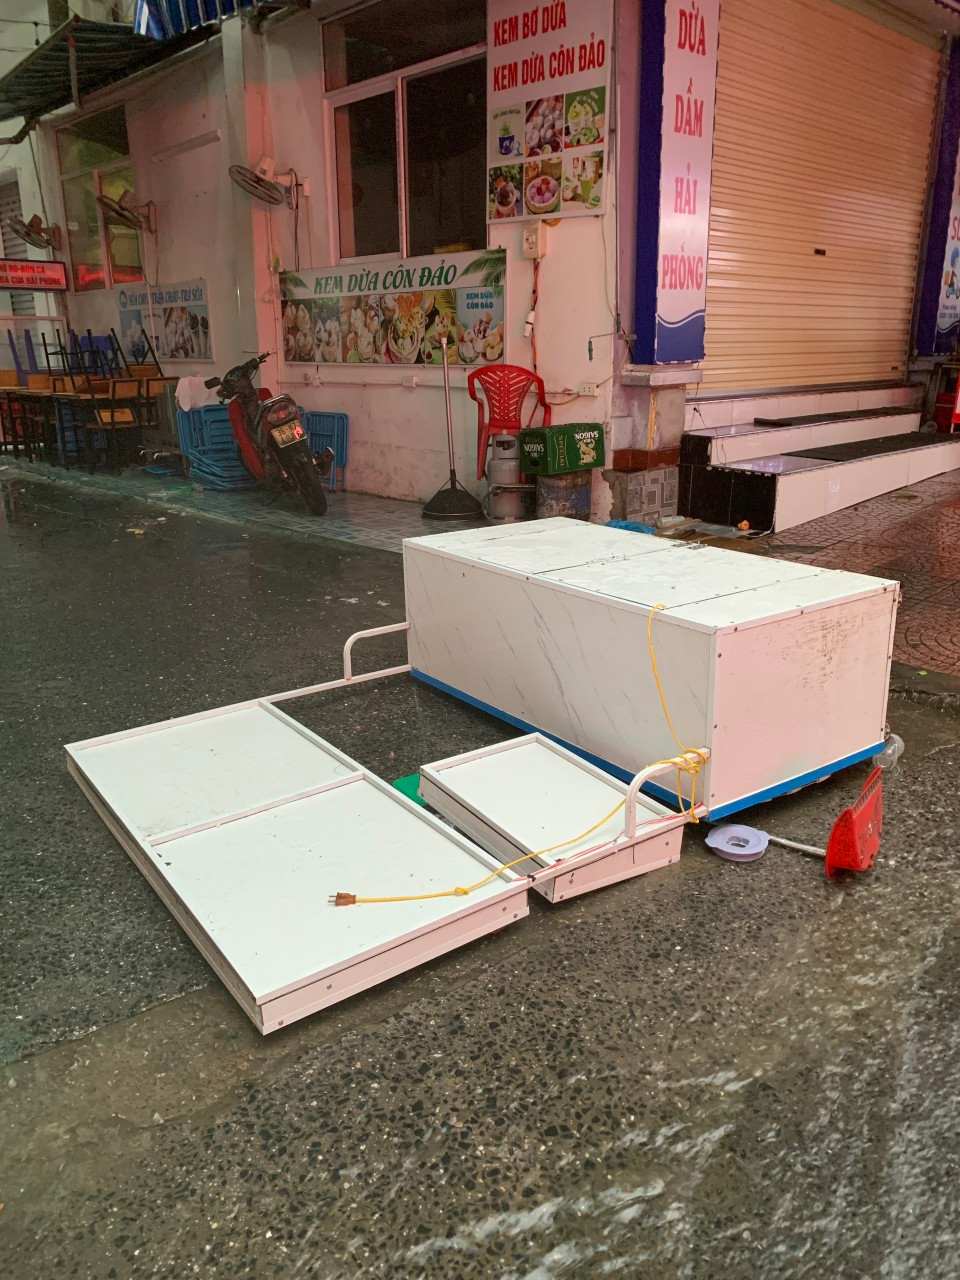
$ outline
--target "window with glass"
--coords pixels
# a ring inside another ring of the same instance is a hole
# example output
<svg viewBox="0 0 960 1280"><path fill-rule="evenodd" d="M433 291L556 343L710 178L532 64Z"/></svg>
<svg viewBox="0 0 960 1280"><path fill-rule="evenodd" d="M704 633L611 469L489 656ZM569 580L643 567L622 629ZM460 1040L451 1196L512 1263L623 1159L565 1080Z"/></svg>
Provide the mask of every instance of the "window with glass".
<svg viewBox="0 0 960 1280"><path fill-rule="evenodd" d="M324 74L333 123L336 170L340 258L359 258L390 254L409 256L478 249L485 245L485 4L480 0L434 0L426 23L421 5L405 0L382 0L324 25Z"/></svg>
<svg viewBox="0 0 960 1280"><path fill-rule="evenodd" d="M130 160L124 107L118 107L81 120L60 130L58 138L67 238L75 291L85 291L144 280L139 232L111 216L98 205L96 197L101 194L119 201L122 195L134 187L133 169Z"/></svg>

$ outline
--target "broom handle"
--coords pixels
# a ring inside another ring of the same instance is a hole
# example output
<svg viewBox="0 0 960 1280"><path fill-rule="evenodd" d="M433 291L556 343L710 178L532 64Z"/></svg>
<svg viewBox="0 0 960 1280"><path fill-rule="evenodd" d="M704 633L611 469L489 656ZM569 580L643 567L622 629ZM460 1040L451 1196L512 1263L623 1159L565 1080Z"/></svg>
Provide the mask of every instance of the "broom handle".
<svg viewBox="0 0 960 1280"><path fill-rule="evenodd" d="M451 397L447 352L448 337L445 333L441 338L442 359L447 431L448 452L451 481L455 478L455 465Z"/></svg>

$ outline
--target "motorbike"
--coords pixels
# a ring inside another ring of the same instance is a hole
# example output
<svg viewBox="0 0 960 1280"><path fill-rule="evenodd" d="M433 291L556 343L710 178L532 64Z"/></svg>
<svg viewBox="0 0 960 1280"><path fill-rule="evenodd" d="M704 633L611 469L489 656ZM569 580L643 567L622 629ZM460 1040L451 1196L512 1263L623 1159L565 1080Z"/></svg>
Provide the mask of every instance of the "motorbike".
<svg viewBox="0 0 960 1280"><path fill-rule="evenodd" d="M255 387L253 380L260 366L270 354L263 353L229 370L222 378L214 377L204 381L207 388L216 389L220 400L227 402L232 429L243 464L257 482L272 490L286 488L298 492L311 514L323 515L327 508L324 480L329 474L334 458L332 450L327 449L318 461L313 457L296 402L287 393L275 396L268 389Z"/></svg>

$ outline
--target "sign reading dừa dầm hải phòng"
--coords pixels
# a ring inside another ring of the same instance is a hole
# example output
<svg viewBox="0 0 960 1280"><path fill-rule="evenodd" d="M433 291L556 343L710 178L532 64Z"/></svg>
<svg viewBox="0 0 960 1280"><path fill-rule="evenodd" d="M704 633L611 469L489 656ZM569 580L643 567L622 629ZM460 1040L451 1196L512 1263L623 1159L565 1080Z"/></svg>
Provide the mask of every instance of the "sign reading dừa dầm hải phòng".
<svg viewBox="0 0 960 1280"><path fill-rule="evenodd" d="M612 88L610 80L613 0L552 0L538 5L527 0L487 0L487 218L490 223L504 219L559 218L600 214L604 211L608 169L608 142Z"/></svg>
<svg viewBox="0 0 960 1280"><path fill-rule="evenodd" d="M694 362L704 357L708 247L720 0L642 0L643 36L641 51L641 80L649 86L662 84L662 92L641 94L639 113L640 170L637 198L637 221L634 360L639 364Z"/></svg>
<svg viewBox="0 0 960 1280"><path fill-rule="evenodd" d="M505 253L501 248L411 259L344 263L331 268L281 273L284 358L289 363L336 364L442 365L442 338L446 335L448 363L476 367L504 361L504 307Z"/></svg>

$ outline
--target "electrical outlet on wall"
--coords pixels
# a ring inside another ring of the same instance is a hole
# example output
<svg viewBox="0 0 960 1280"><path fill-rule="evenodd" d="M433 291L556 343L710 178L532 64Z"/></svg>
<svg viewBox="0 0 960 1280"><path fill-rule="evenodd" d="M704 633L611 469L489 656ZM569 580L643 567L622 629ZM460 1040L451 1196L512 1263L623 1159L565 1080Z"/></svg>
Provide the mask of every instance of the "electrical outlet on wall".
<svg viewBox="0 0 960 1280"><path fill-rule="evenodd" d="M522 250L524 259L540 259L546 254L546 229L542 221L537 220L524 223L522 230Z"/></svg>
<svg viewBox="0 0 960 1280"><path fill-rule="evenodd" d="M592 382L580 382L578 389L578 395L585 397L596 397L599 393L598 383Z"/></svg>

